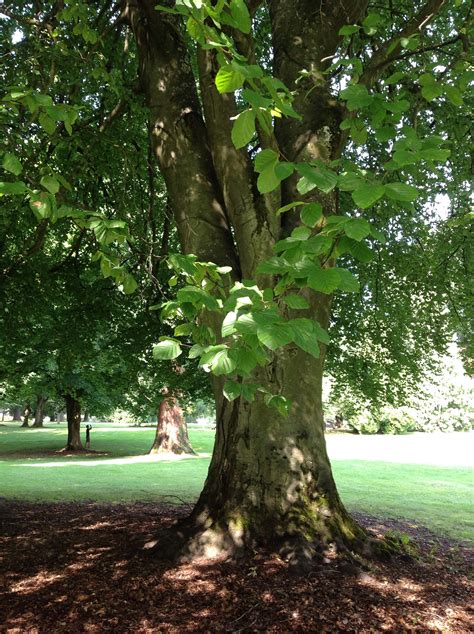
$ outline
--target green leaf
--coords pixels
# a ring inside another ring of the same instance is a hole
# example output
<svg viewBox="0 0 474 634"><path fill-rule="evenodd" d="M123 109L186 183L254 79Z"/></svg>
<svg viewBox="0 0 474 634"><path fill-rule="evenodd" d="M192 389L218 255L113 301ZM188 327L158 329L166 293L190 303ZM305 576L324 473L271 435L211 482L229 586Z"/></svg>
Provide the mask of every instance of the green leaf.
<svg viewBox="0 0 474 634"><path fill-rule="evenodd" d="M126 294L131 294L136 290L138 286L137 282L132 274L128 273L127 273L124 278L122 282L123 292Z"/></svg>
<svg viewBox="0 0 474 634"><path fill-rule="evenodd" d="M325 193L329 193L337 185L337 175L330 170L322 167L316 168L304 163L297 163L296 168L303 177L298 181L297 188L298 192L304 195L316 187Z"/></svg>
<svg viewBox="0 0 474 634"><path fill-rule="evenodd" d="M293 338L293 334L292 330L287 323L275 324L268 324L258 325L257 330L257 336L260 342L267 347L272 350L282 347L291 342Z"/></svg>
<svg viewBox="0 0 474 634"><path fill-rule="evenodd" d="M291 405L291 401L282 396L278 395L266 395L265 399L265 403L267 406L275 408L284 417L288 416Z"/></svg>
<svg viewBox="0 0 474 634"><path fill-rule="evenodd" d="M386 242L386 237L384 233L373 226L371 224L370 231L370 232L373 238L380 242L381 244L385 244Z"/></svg>
<svg viewBox="0 0 474 634"><path fill-rule="evenodd" d="M283 295L282 300L289 308L294 309L306 309L310 307L309 303L306 298L301 295L293 294L288 295L284 296Z"/></svg>
<svg viewBox="0 0 474 634"><path fill-rule="evenodd" d="M355 218L348 221L344 226L344 230L347 236L355 240L359 241L369 235L371 230L369 222L364 218Z"/></svg>
<svg viewBox="0 0 474 634"><path fill-rule="evenodd" d="M334 269L325 269L321 268L313 272L308 278L308 286L314 290L327 294L331 293L338 287L340 280L339 273Z"/></svg>
<svg viewBox="0 0 474 634"><path fill-rule="evenodd" d="M229 64L221 67L216 75L215 82L218 92L221 93L234 92L242 87L245 79L242 73Z"/></svg>
<svg viewBox="0 0 474 634"><path fill-rule="evenodd" d="M234 123L232 130L232 141L237 150L247 145L252 139L255 133L255 114L253 110L246 110L239 114Z"/></svg>
<svg viewBox="0 0 474 634"><path fill-rule="evenodd" d="M356 205L362 209L365 209L371 206L381 198L384 194L384 186L376 183L366 183L359 187L352 193L352 197Z"/></svg>
<svg viewBox="0 0 474 634"><path fill-rule="evenodd" d="M54 207L54 198L52 195L45 192L41 192L37 194L32 194L30 197L30 206L35 215L38 219L42 219L51 218Z"/></svg>
<svg viewBox="0 0 474 634"><path fill-rule="evenodd" d="M355 276L350 272L346 269L342 268L337 268L340 277L339 290L347 292L358 292L360 288L359 282Z"/></svg>
<svg viewBox="0 0 474 634"><path fill-rule="evenodd" d="M289 323L293 332L293 342L304 351L316 358L319 358L320 354L320 342L323 341L327 343L329 339L325 330L316 322L307 318L296 318L287 323Z"/></svg>
<svg viewBox="0 0 474 634"><path fill-rule="evenodd" d="M278 162L279 158L277 153L269 149L265 149L257 154L255 158L255 169L257 172L261 172L271 167L274 167Z"/></svg>
<svg viewBox="0 0 474 634"><path fill-rule="evenodd" d="M15 182L0 182L0 194L5 195L20 195L26 193L26 184L22 181Z"/></svg>
<svg viewBox="0 0 474 634"><path fill-rule="evenodd" d="M294 229L291 234L292 238L298 241L304 241L308 239L311 235L311 231L308 227L304 226L299 226Z"/></svg>
<svg viewBox="0 0 474 634"><path fill-rule="evenodd" d="M194 359L200 356L204 350L202 346L198 344L194 344L191 348L188 354L188 358L193 359Z"/></svg>
<svg viewBox="0 0 474 634"><path fill-rule="evenodd" d="M3 158L2 165L3 169L17 176L21 173L23 169L22 165L20 161L14 154L10 153L5 153Z"/></svg>
<svg viewBox="0 0 474 634"><path fill-rule="evenodd" d="M177 358L182 352L180 344L176 341L171 339L166 339L161 341L153 347L153 358L156 360L171 360Z"/></svg>
<svg viewBox="0 0 474 634"><path fill-rule="evenodd" d="M236 372L243 376L249 376L254 369L259 363L259 358L254 349L239 347L237 348L233 347L230 352L230 356L236 363ZM254 341L258 346L258 339Z"/></svg>
<svg viewBox="0 0 474 634"><path fill-rule="evenodd" d="M56 124L55 122L50 116L43 112L39 116L39 122L40 124L47 133L49 135L55 134L54 133L56 129Z"/></svg>
<svg viewBox="0 0 474 634"><path fill-rule="evenodd" d="M445 162L450 155L451 155L451 151L449 149L439 148L434 147L432 148L426 148L422 149L419 153L422 158L426 160L430 160L442 162Z"/></svg>
<svg viewBox="0 0 474 634"><path fill-rule="evenodd" d="M305 205L307 204L301 201L296 201L279 208L276 212L276 215L281 215L281 214L289 211L299 206Z"/></svg>
<svg viewBox="0 0 474 634"><path fill-rule="evenodd" d="M268 274L282 274L288 271L291 267L290 263L282 257L274 256L269 258L260 264L257 269L257 273Z"/></svg>
<svg viewBox="0 0 474 634"><path fill-rule="evenodd" d="M257 185L259 192L263 194L271 192L279 186L280 182L273 168L265 170L261 172L257 180Z"/></svg>
<svg viewBox="0 0 474 634"><path fill-rule="evenodd" d="M458 88L452 85L447 85L445 88L445 92L448 99L453 105L458 106L463 106L464 102L462 94Z"/></svg>
<svg viewBox="0 0 474 634"><path fill-rule="evenodd" d="M221 331L222 337L226 337L231 335L236 332L235 323L238 317L238 311L229 311L226 315L223 321Z"/></svg>
<svg viewBox="0 0 474 634"><path fill-rule="evenodd" d="M242 392L242 396L245 400L249 402L253 402L255 400L255 396L258 390L258 386L254 384L248 383L243 383L241 386Z"/></svg>
<svg viewBox="0 0 474 634"><path fill-rule="evenodd" d="M431 101L440 96L443 92L443 87L441 83L436 80L434 76L429 73L425 73L420 77L419 81L422 86L421 94L427 101Z"/></svg>
<svg viewBox="0 0 474 634"><path fill-rule="evenodd" d="M251 17L246 4L245 0L230 0L230 8L231 16L235 21L239 30L246 34L250 33L251 29Z"/></svg>
<svg viewBox="0 0 474 634"><path fill-rule="evenodd" d="M361 27L357 25L346 25L342 27L341 27L338 33L341 36L351 35L358 32L359 31Z"/></svg>
<svg viewBox="0 0 474 634"><path fill-rule="evenodd" d="M351 84L340 93L342 99L347 100L347 108L351 111L363 108L371 104L373 97L368 92L367 88L361 84Z"/></svg>
<svg viewBox="0 0 474 634"><path fill-rule="evenodd" d="M321 204L317 203L309 203L304 206L301 212L301 219L303 223L310 227L314 227L322 217L323 213Z"/></svg>
<svg viewBox="0 0 474 634"><path fill-rule="evenodd" d="M396 182L392 183L385 184L385 195L389 198L393 200L405 202L411 202L415 200L418 196L418 190L413 186L407 184L405 183Z"/></svg>
<svg viewBox="0 0 474 634"><path fill-rule="evenodd" d="M206 363L210 368L213 373L217 376L220 376L232 373L235 369L237 364L229 355L229 351L227 347L223 347L225 348L218 350L212 354L212 356ZM201 364L202 363L204 356L201 360Z"/></svg>
<svg viewBox="0 0 474 634"><path fill-rule="evenodd" d="M368 263L373 259L374 255L373 251L363 242L360 242L350 239L349 248L349 253L358 260L363 263Z"/></svg>
<svg viewBox="0 0 474 634"><path fill-rule="evenodd" d="M224 395L227 400L232 401L239 397L242 392L242 385L235 381L228 379L225 383L223 390Z"/></svg>
<svg viewBox="0 0 474 634"><path fill-rule="evenodd" d="M60 188L60 184L58 180L55 176L49 175L41 177L40 184L52 194L56 194Z"/></svg>

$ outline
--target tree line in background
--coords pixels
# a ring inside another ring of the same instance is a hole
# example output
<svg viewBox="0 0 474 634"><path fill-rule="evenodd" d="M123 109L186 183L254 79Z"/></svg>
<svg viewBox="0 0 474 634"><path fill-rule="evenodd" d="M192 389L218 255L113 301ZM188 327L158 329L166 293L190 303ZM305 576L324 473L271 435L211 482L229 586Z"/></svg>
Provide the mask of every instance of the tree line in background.
<svg viewBox="0 0 474 634"><path fill-rule="evenodd" d="M11 0L0 11L3 92L0 119L4 135L0 192L0 377L4 401L37 410L60 401L67 407L68 449L80 449L81 408L99 415L119 406L141 417L155 410L176 429L178 402L213 395L216 408L216 444L205 489L182 533L196 550L209 544L231 550L257 542L290 541L297 558L314 550L311 543L332 541L343 549L364 549L365 533L347 514L337 494L325 448L322 397L323 371L332 377L335 403L354 393L345 410L370 406L380 414L356 424L361 431L385 425L383 407L403 405L456 336L466 367L472 369L472 234L469 207L471 68L467 3L429 0L420 7L400 3L225 0L191 0L88 3L82 0L27 2Z"/></svg>

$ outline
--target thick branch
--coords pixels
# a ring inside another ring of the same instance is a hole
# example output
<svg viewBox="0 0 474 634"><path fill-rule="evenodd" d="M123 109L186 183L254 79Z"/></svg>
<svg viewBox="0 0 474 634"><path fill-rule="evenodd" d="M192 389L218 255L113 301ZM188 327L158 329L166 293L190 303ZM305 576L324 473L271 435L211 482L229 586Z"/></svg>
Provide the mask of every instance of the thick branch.
<svg viewBox="0 0 474 634"><path fill-rule="evenodd" d="M198 62L202 99L213 160L230 220L235 230L235 236L240 256L243 277L253 277L257 262L269 255L278 229L274 212L279 205L279 201L274 201L274 196L265 198L260 195L256 187L254 170L248 152L244 149L236 150L231 139L233 123L232 119L237 113L233 94L219 94L214 81L217 70L214 53L200 49L198 53Z"/></svg>
<svg viewBox="0 0 474 634"><path fill-rule="evenodd" d="M155 10L155 0L139 0L135 2L125 0L123 15L128 19L134 33L139 53L140 73L150 112L150 127L154 152L165 181L183 249L188 253L194 253L201 259L222 264L230 264L238 273L239 265L222 196L213 165L192 71L188 62L186 46L174 16L164 15Z"/></svg>

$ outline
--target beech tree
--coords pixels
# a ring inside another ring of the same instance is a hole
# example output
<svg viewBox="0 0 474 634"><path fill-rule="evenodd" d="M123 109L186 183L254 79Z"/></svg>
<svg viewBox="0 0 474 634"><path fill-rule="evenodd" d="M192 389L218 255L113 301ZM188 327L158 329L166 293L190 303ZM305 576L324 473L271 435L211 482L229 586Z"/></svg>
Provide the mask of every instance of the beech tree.
<svg viewBox="0 0 474 634"><path fill-rule="evenodd" d="M337 257L346 254L367 259L366 238L385 240L365 210L377 204L397 207L422 201L417 186L422 185L421 176L436 170L451 155L444 136L430 134L431 102L441 97L453 107L462 105L461 85L466 86L465 37L451 25L446 43L430 25L448 17L441 0L429 1L417 11L392 12L390 4L375 12L367 2L339 3L270 0L252 22L252 16L265 3L180 1L156 7L154 2L124 3L124 13L132 27L137 43L140 76L150 112L149 124L154 151L164 178L184 253L196 255L173 262L189 284L177 293L177 302L165 305L163 317L196 318L212 330L210 337L199 324L191 329L196 344L191 353L216 376L217 441L205 487L185 527L190 550L233 549L255 543L290 542L297 557L307 555L316 544L331 542L356 551L367 541L364 532L348 515L338 495L325 448L322 403L322 376L333 292L359 290L349 271L336 266ZM254 34L260 20L270 20L272 75L258 57ZM443 84L435 76L436 63L426 67L428 51L441 51L449 45L456 61L443 66ZM386 162L370 169L364 147L370 134L385 147ZM164 359L181 354L178 340L167 339L156 346ZM352 215L340 215L340 192L351 193ZM353 161L344 157L349 144L360 146ZM196 42L195 66L190 62L189 38Z"/></svg>
<svg viewBox="0 0 474 634"><path fill-rule="evenodd" d="M397 365L388 366L412 369L423 353L422 342L442 348L455 330L465 335L473 313L465 280L469 261L468 166L469 42L468 3L430 0L415 9L410 3L289 0L180 0L157 3L153 0L89 3L73 0L67 3L40 3L40 9L19 2L4 11L8 26L36 35L45 68L52 69L36 89L54 96L48 100L11 87L4 99L7 120L14 136L19 114L36 116L45 133L58 142L43 159L61 172L59 160L76 141L75 129L91 131L88 119L96 119L126 145L133 129L137 142L124 150L125 160L114 167L128 170L137 150L149 168L154 158L161 176L148 181L147 193L163 202L162 182L173 217L182 250L165 258L173 274L168 284L177 291L161 309L162 320L175 331L155 345L156 359L177 359L186 349L212 377L217 413L216 441L208 477L193 513L179 528L181 543L173 547L193 553L230 552L256 544L285 546L296 559L310 559L319 548L333 543L342 551L367 551L367 536L341 504L323 440L322 380L330 331L339 334L331 359L345 379L352 374L339 363L352 347L374 373L388 349ZM110 204L115 176L94 151L88 161L76 162L81 171L99 170L108 194L99 199L109 215L81 208L53 173L54 182L35 177L36 163L29 166L33 183L8 179L1 190L13 201L28 200L39 222L59 217L95 234L102 272L131 292L137 287L131 272L110 246L116 238L133 253L124 225L115 226ZM152 225L147 207L130 194L131 210L123 214L125 195L120 197L118 217L130 223L132 236L140 223ZM136 266L154 278L167 250L157 254L155 234L149 254ZM21 173L16 146L3 157L5 170L17 177ZM439 193L450 198L445 224L432 213ZM49 37L60 45L64 60L48 49ZM78 89L66 91L60 68ZM131 179L143 184L143 170L133 168ZM86 53L78 65L73 42ZM23 54L21 49L10 65L10 77ZM378 325L360 318L377 313ZM99 148L104 137L96 131L93 139ZM425 257L414 257L421 243ZM352 272L362 272L360 285ZM128 125L119 122L126 112Z"/></svg>

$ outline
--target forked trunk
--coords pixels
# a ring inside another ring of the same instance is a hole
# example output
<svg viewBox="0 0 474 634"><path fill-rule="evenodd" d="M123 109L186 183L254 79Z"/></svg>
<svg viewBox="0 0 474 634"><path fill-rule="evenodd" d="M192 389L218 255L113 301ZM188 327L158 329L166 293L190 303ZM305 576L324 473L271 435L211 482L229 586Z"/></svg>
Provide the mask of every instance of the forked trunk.
<svg viewBox="0 0 474 634"><path fill-rule="evenodd" d="M295 347L289 347L275 354L272 363L251 379L294 402L286 419L257 399L254 403L223 400L221 380L215 380L217 431L213 456L204 489L191 516L182 522L175 533L182 542L171 544L171 551L196 555L225 553L259 544L285 546L299 560L309 560L317 551L333 545L343 550L362 549L367 535L347 514L337 493L325 444L321 394L324 348L319 361ZM124 8L137 40L141 77L150 110L150 127L153 149L165 181L184 253L195 253L199 259L232 266L234 279L255 277L258 264L269 255L276 241L287 236L300 221L298 213L287 213L282 221L274 215L279 206L301 198L296 188L296 176L287 179L280 190L264 196L259 194L248 152L234 149L231 139L231 118L237 111L233 95L218 95L214 83L216 68L214 55L203 50L197 54L202 101L198 98L195 79L177 18L157 12L153 0L124 1ZM308 0L269 2L277 76L296 92L295 105L302 115L302 121L281 119L274 139L261 138L263 148L277 143L287 160L333 160L340 156L342 110L327 88L317 86L329 61L318 67L319 61L333 54L338 44L340 26L357 20L368 3L364 0L348 3L329 3L320 11ZM315 293L307 293L312 308L295 316L317 319L324 328L328 326L330 300ZM315 190L305 197L306 202L320 202L326 215L337 213L337 195ZM301 69L314 69L317 82L298 83ZM252 41L240 43L245 54L252 54ZM273 285L274 279L257 279L260 284ZM330 11L327 24L320 19Z"/></svg>
<svg viewBox="0 0 474 634"><path fill-rule="evenodd" d="M157 413L157 427L154 441L149 453L154 454L160 453L189 454L196 455L189 441L187 425L182 411L177 402L176 398L170 397L163 399Z"/></svg>
<svg viewBox="0 0 474 634"><path fill-rule="evenodd" d="M68 436L66 450L72 451L83 449L80 436L81 410L80 402L70 395L65 395L68 430Z"/></svg>
<svg viewBox="0 0 474 634"><path fill-rule="evenodd" d="M44 408L47 398L41 395L37 396L36 406L34 414L34 420L33 427L43 427L44 413Z"/></svg>

